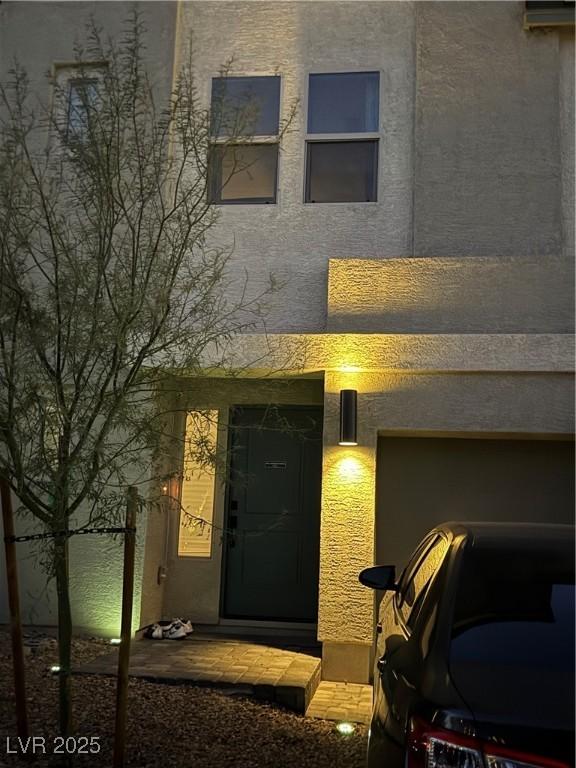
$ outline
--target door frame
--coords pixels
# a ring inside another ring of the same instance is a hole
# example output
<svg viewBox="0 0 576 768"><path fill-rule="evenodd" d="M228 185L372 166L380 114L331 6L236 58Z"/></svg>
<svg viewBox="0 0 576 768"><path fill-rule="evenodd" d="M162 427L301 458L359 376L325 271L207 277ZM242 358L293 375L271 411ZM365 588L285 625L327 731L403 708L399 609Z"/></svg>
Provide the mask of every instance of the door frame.
<svg viewBox="0 0 576 768"><path fill-rule="evenodd" d="M228 549L225 539L225 532L228 528L228 522L230 514L230 485L229 481L232 457L232 443L234 428L233 416L235 409L239 408L264 410L274 407L282 411L315 411L322 415L322 427L321 432L323 437L323 417L324 409L322 404L306 404L300 405L296 403L285 404L281 403L241 403L229 406L226 419L227 429L226 443L227 447L225 488L224 493L223 525L221 567L219 607L219 624L234 627L247 627L277 629L292 629L311 630L317 628L317 623L260 619L240 619L227 617L225 613L225 603L227 583ZM322 482L322 468L320 474L320 485Z"/></svg>

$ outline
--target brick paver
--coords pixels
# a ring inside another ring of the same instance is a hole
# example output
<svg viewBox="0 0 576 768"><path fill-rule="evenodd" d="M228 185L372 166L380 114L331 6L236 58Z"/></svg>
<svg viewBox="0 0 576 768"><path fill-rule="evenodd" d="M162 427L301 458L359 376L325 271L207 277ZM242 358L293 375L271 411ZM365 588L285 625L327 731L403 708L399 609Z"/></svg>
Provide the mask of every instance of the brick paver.
<svg viewBox="0 0 576 768"><path fill-rule="evenodd" d="M372 686L340 682L321 681L306 711L306 716L311 717L331 720L364 723L368 724L371 718L372 698Z"/></svg>
<svg viewBox="0 0 576 768"><path fill-rule="evenodd" d="M137 639L131 643L130 676L177 683L188 682L231 686L238 685L249 688L258 698L276 702L301 713L305 712L320 681L320 660L313 656L245 641L192 636L180 641ZM77 674L95 674L116 675L118 648L74 670Z"/></svg>

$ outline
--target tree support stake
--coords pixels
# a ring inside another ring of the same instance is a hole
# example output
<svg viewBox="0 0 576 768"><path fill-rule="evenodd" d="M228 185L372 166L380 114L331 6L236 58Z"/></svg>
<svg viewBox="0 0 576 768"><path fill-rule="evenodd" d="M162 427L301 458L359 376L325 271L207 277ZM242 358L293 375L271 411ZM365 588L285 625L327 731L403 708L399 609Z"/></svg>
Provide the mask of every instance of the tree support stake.
<svg viewBox="0 0 576 768"><path fill-rule="evenodd" d="M23 641L19 597L18 576L13 513L10 487L5 478L0 478L0 494L2 510L7 579L14 674L14 684L16 705L17 735L22 739L28 739L28 727L26 705L25 678Z"/></svg>

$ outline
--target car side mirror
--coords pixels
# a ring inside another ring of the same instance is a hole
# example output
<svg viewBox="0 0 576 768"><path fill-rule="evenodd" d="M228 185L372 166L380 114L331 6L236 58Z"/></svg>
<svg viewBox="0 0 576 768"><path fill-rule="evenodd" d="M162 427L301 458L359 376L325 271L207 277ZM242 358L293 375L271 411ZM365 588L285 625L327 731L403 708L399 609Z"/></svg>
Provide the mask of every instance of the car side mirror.
<svg viewBox="0 0 576 768"><path fill-rule="evenodd" d="M395 570L395 566L391 565L389 566L376 566L364 569L359 575L359 581L365 586L376 590L391 591L398 591L398 586L396 583Z"/></svg>

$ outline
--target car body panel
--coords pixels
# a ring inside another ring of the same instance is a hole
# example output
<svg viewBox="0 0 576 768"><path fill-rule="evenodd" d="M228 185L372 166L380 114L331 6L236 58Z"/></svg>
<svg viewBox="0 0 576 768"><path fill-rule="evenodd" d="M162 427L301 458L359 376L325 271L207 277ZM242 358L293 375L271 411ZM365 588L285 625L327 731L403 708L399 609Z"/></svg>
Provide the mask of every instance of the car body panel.
<svg viewBox="0 0 576 768"><path fill-rule="evenodd" d="M368 753L368 768L404 768L406 742L410 718L416 715L440 727L536 754L572 763L574 731L573 710L574 699L570 682L547 667L545 654L533 654L530 664L506 669L493 664L451 659L450 653L453 611L463 559L471 547L498 548L512 545L520 551L534 546L535 540L548 551L555 548L565 553L574 529L570 526L550 526L448 523L434 529L417 549L399 580L400 592L386 592L380 604L376 640L374 676L374 702ZM447 538L449 548L431 583L427 586L417 617L409 628L401 614L402 589L412 572L426 555L427 544L440 534ZM574 675L567 669L567 676Z"/></svg>

